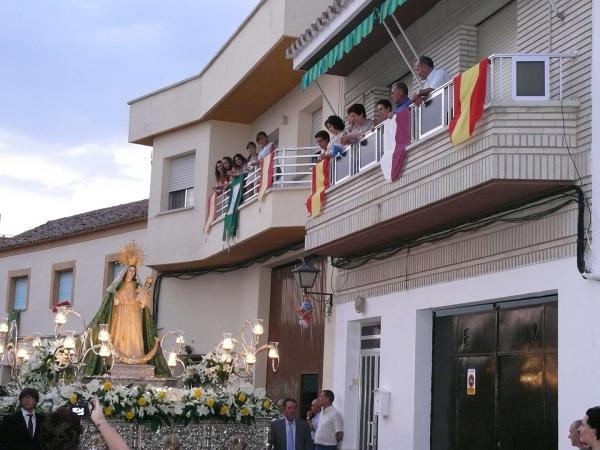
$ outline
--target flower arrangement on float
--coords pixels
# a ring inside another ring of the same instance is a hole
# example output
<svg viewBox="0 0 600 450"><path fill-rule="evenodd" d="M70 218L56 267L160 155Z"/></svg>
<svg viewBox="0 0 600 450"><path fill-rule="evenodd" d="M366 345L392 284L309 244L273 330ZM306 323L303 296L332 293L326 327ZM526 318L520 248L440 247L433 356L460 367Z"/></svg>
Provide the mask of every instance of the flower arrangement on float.
<svg viewBox="0 0 600 450"><path fill-rule="evenodd" d="M266 394L264 389L241 383L232 383L226 367L216 359L215 354L208 354L200 364L189 367L182 379L185 388L166 387L147 385L115 385L108 379L95 378L86 383L76 381L56 371L52 363L53 343L43 341L23 367L16 379L7 385L8 396L0 398L0 415L12 412L19 408L18 394L24 386L35 387L40 393L39 410L46 412L53 411L59 407L75 404L80 397L86 400L98 397L105 416L150 425L152 429L157 429L160 425L197 423L203 420L215 419L226 422L251 423L255 418L271 417L277 413L276 407Z"/></svg>

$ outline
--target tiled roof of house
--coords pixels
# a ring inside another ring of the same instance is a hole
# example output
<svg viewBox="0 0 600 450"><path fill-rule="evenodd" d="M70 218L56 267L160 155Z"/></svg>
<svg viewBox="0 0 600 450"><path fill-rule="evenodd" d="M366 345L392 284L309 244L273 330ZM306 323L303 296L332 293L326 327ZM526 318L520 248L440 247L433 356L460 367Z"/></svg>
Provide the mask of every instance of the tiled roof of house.
<svg viewBox="0 0 600 450"><path fill-rule="evenodd" d="M114 227L142 221L147 219L148 209L148 199L133 202L96 210L50 221L37 227L10 238L0 238L0 251L17 247L27 246L84 234Z"/></svg>

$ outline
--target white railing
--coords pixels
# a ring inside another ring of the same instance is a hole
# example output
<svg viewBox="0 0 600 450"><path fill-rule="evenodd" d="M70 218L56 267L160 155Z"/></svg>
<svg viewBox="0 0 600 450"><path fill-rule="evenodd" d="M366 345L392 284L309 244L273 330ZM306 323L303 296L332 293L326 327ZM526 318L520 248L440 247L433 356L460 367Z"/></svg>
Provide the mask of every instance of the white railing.
<svg viewBox="0 0 600 450"><path fill-rule="evenodd" d="M529 100L543 101L548 100L562 100L564 95L564 85L563 81L564 61L575 57L576 53L549 53L547 54L494 54L489 57L488 73L486 91L486 106L494 102L512 100L516 101ZM411 142L416 142L435 134L449 126L453 113L453 81L451 80L435 90L425 99L420 107L411 104ZM378 163L383 153L383 124L368 132L358 143L347 146L341 156L333 160L331 166L331 184L335 185Z"/></svg>
<svg viewBox="0 0 600 450"><path fill-rule="evenodd" d="M575 53L549 53L545 54L494 54L489 57L488 73L486 91L486 104L501 101L520 101L529 100L537 101L562 100L564 91L563 75L564 61L576 57ZM419 108L411 104L411 132L412 142L418 141L427 137L448 126L453 114L453 81L451 80L431 93Z"/></svg>
<svg viewBox="0 0 600 450"><path fill-rule="evenodd" d="M316 164L317 154L319 151L319 147L296 147L292 148L278 148L275 150L274 163L274 177L272 189L284 189L294 187L310 188L312 168ZM260 168L257 166L245 174L242 206L257 197L259 191L260 179ZM226 187L222 192L218 194L216 202L216 220L222 218L226 211L229 199L230 188Z"/></svg>
<svg viewBox="0 0 600 450"><path fill-rule="evenodd" d="M346 146L343 152L337 157L332 160L331 169L331 184L336 184L350 178L350 177L371 167L378 163L383 153L383 124L381 124L368 132L356 143Z"/></svg>

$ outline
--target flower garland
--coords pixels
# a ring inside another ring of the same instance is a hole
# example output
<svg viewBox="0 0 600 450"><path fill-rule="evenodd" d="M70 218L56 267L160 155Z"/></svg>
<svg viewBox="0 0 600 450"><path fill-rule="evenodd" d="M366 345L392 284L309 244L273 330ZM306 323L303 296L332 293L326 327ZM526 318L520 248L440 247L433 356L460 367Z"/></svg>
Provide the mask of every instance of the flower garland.
<svg viewBox="0 0 600 450"><path fill-rule="evenodd" d="M265 390L248 385L224 385L229 381L229 377L224 379L224 366L214 365L215 358L212 354L203 362L189 371L190 376L184 377L187 388L175 388L146 385L117 385L108 380L93 379L87 383L75 382L69 377L55 369L51 358L57 344L43 342L29 361L25 362L17 379L7 385L8 396L0 398L0 415L16 411L19 407L18 395L21 389L27 386L36 388L40 393L39 410L46 412L55 410L61 406L68 406L76 403L79 397L87 400L97 396L105 416L148 424L155 430L161 425L174 423L181 424L196 423L203 420L216 419L226 422L251 423L255 418L272 417L277 413L276 407L266 395Z"/></svg>
<svg viewBox="0 0 600 450"><path fill-rule="evenodd" d="M195 365L188 365L181 379L184 386L189 387L205 386L215 388L221 388L229 383L232 376L232 361L221 361L213 351L203 356L201 362Z"/></svg>

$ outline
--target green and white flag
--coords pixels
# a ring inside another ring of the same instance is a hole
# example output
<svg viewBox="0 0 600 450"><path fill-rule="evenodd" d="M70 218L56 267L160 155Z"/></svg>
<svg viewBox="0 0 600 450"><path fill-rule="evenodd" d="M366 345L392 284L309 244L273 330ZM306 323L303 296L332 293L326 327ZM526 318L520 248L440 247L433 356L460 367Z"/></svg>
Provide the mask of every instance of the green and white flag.
<svg viewBox="0 0 600 450"><path fill-rule="evenodd" d="M227 212L224 218L223 241L230 242L236 235L238 220L238 216L239 212L238 208L243 199L243 192L245 175L242 174L235 177L231 180L229 195Z"/></svg>

